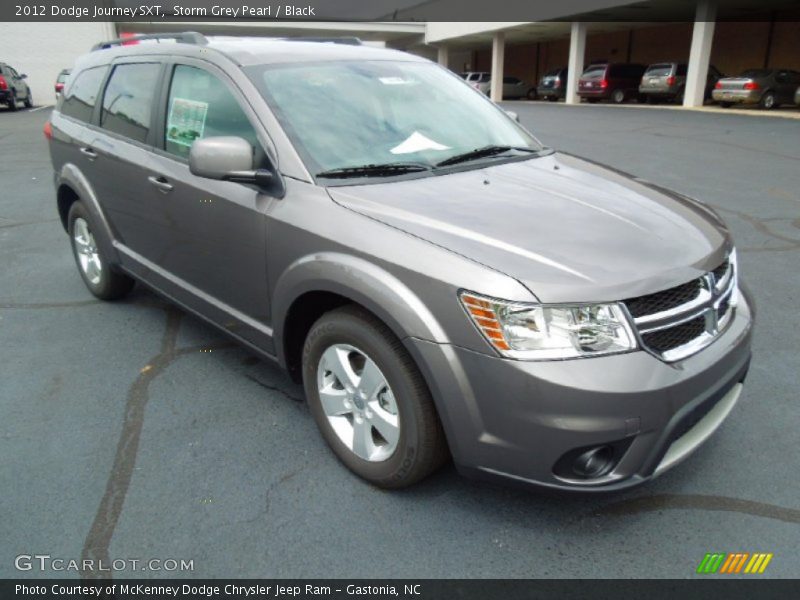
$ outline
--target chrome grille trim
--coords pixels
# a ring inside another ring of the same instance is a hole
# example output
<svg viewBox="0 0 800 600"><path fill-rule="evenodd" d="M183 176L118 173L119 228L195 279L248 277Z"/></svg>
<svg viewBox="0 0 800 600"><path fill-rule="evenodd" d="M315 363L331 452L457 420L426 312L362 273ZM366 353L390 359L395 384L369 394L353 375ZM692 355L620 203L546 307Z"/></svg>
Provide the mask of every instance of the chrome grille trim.
<svg viewBox="0 0 800 600"><path fill-rule="evenodd" d="M698 295L693 299L678 306L646 315L642 315L632 319L642 348L666 362L674 362L695 354L715 341L719 335L728 325L734 312L738 293L738 269L734 251L723 264L698 279ZM647 342L647 335L684 326L681 333L676 332L678 342L681 335L694 335L699 326L691 327L689 323L700 318L704 319L704 331L679 346L663 349L671 340L664 344L664 336L651 336L650 343L657 344L662 348L651 348Z"/></svg>

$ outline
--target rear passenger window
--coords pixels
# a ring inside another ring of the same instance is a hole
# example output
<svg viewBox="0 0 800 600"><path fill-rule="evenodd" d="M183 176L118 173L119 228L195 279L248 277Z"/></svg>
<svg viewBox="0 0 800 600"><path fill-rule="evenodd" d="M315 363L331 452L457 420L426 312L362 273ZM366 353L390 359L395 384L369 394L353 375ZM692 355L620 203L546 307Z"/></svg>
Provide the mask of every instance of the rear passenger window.
<svg viewBox="0 0 800 600"><path fill-rule="evenodd" d="M260 148L256 132L236 99L223 82L203 69L182 65L175 67L168 100L165 139L165 148L167 152L184 158L188 157L193 142L198 139L217 136L237 136L245 139L256 149Z"/></svg>
<svg viewBox="0 0 800 600"><path fill-rule="evenodd" d="M103 128L139 142L145 142L151 125L151 113L153 101L157 86L161 65L154 63L143 63L139 64L123 64L115 67L104 93L101 123Z"/></svg>
<svg viewBox="0 0 800 600"><path fill-rule="evenodd" d="M60 109L61 114L90 123L102 83L108 70L106 66L87 69L79 73L70 87L62 102Z"/></svg>

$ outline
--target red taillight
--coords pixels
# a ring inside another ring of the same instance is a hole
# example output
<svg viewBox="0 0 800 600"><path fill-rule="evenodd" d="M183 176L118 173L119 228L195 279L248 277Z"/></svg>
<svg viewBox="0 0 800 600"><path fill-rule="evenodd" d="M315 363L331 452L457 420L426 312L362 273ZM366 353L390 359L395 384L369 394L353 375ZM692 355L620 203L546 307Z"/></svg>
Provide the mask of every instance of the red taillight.
<svg viewBox="0 0 800 600"><path fill-rule="evenodd" d="M751 82L746 82L743 87L746 90L756 90L760 87L758 83L750 81Z"/></svg>
<svg viewBox="0 0 800 600"><path fill-rule="evenodd" d="M6 80L3 76L0 75L0 90L7 90L8 88L8 86Z"/></svg>
<svg viewBox="0 0 800 600"><path fill-rule="evenodd" d="M50 121L48 120L45 124L43 130L44 135L48 140L52 139L53 135L52 126Z"/></svg>
<svg viewBox="0 0 800 600"><path fill-rule="evenodd" d="M602 89L606 89L608 86L608 81L604 79L600 81L600 86Z"/></svg>
<svg viewBox="0 0 800 600"><path fill-rule="evenodd" d="M715 85L715 89L722 89L723 85L721 81L718 81Z"/></svg>
<svg viewBox="0 0 800 600"><path fill-rule="evenodd" d="M55 91L58 92L59 92L63 91L64 87L64 84L62 83L56 83L55 87Z"/></svg>
<svg viewBox="0 0 800 600"><path fill-rule="evenodd" d="M668 76L666 82L668 86L672 86L675 85L676 81L676 77L674 76Z"/></svg>

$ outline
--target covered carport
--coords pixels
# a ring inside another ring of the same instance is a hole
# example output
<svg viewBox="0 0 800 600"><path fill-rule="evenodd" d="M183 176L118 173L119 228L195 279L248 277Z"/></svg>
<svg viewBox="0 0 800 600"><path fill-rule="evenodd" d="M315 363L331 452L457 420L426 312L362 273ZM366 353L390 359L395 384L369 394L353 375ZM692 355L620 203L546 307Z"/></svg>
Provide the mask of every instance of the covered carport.
<svg viewBox="0 0 800 600"><path fill-rule="evenodd" d="M547 70L569 65L566 103L578 103L577 81L585 65L595 61L632 62L647 64L663 61L687 62L688 68L684 107L702 106L707 70L712 63L725 74L735 74L752 67L800 69L800 10L795 2L784 0L708 0L690 1L680 4L663 0L646 0L641 2L609 2L606 8L577 14L559 14L551 10L542 21L495 23L428 23L425 42L437 46L439 62L455 70L475 70L521 77L536 82ZM502 99L502 77L493 76L490 94L495 101Z"/></svg>

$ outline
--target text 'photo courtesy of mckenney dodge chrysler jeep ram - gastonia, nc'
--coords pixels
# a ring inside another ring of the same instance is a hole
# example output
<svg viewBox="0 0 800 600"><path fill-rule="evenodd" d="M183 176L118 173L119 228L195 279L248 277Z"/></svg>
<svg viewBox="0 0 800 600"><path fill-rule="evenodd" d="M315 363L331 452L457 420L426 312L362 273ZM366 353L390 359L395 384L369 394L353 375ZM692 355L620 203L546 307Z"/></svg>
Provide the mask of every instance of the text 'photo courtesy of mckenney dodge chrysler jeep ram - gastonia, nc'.
<svg viewBox="0 0 800 600"><path fill-rule="evenodd" d="M517 119L456 74L424 58L347 39L332 43L299 40L217 38L188 33L171 35L172 44L129 44L130 39L103 43L75 63L45 128L55 177L55 203L80 274L91 293L104 300L121 299L138 281L217 327L262 356L279 362L302 387L319 431L342 464L378 487L397 488L413 485L451 459L463 474L541 487L591 492L624 489L647 481L677 465L711 436L737 403L748 370L754 307L739 272L734 241L721 217L702 202L542 144ZM618 72L636 94L644 69ZM669 63L657 73L681 75L681 65ZM598 78L615 76L613 67L594 67ZM533 84L518 84L520 97L534 93ZM590 94L588 75L579 92Z"/></svg>

